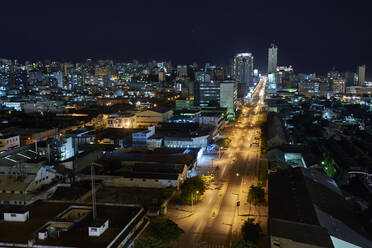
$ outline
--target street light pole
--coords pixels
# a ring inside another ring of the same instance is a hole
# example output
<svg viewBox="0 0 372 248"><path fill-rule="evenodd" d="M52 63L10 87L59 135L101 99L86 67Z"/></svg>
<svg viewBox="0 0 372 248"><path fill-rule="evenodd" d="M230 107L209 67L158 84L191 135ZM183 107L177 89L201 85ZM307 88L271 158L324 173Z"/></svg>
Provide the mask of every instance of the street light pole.
<svg viewBox="0 0 372 248"><path fill-rule="evenodd" d="M192 213L193 211L193 190L191 193L191 197L192 209ZM196 194L199 194L199 192L197 189Z"/></svg>
<svg viewBox="0 0 372 248"><path fill-rule="evenodd" d="M240 214L239 210L240 206L239 193L232 193L232 194L237 196L237 200L236 204L238 216L240 216Z"/></svg>
<svg viewBox="0 0 372 248"><path fill-rule="evenodd" d="M238 207L238 216L240 216L240 204L239 194L237 196L238 200L238 204L239 204L237 207Z"/></svg>
<svg viewBox="0 0 372 248"><path fill-rule="evenodd" d="M193 212L193 190L191 193L191 201L192 205L191 212Z"/></svg>

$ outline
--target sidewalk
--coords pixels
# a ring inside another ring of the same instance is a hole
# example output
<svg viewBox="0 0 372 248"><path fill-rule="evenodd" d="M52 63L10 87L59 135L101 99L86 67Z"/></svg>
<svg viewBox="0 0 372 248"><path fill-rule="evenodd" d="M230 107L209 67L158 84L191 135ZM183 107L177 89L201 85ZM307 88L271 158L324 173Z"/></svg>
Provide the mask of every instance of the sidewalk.
<svg viewBox="0 0 372 248"><path fill-rule="evenodd" d="M186 218L192 216L193 214L191 211L191 206L183 205L178 205L170 204L168 208L168 212L167 215L170 219L174 220L178 220Z"/></svg>
<svg viewBox="0 0 372 248"><path fill-rule="evenodd" d="M232 237L233 241L241 239L241 228L244 222L249 219L253 219L259 223L264 235L259 242L258 247L266 248L268 244L267 230L268 214L268 207L267 182L264 188L265 190L265 199L266 201L264 205L255 205L248 203L248 195L249 189L251 185L257 185L259 181L260 167L260 153L258 153L257 156L256 164L254 169L255 173L246 175L243 176L242 187L240 198L239 216L236 214L235 220L232 229Z"/></svg>

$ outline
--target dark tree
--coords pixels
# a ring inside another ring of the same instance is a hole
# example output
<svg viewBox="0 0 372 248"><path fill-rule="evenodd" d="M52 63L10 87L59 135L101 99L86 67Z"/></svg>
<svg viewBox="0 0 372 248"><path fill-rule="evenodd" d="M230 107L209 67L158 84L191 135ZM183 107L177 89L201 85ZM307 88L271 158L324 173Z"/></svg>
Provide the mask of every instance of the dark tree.
<svg viewBox="0 0 372 248"><path fill-rule="evenodd" d="M161 248L165 247L162 241L159 239L153 236L144 234L134 241L134 248Z"/></svg>
<svg viewBox="0 0 372 248"><path fill-rule="evenodd" d="M255 205L261 204L265 202L265 192L262 186L259 185L257 186L252 185L249 190L248 195L248 199L247 199L249 203L251 203Z"/></svg>
<svg viewBox="0 0 372 248"><path fill-rule="evenodd" d="M257 244L262 234L262 230L258 223L254 223L254 219L249 219L243 224L242 229L243 239L246 241L251 242L255 244Z"/></svg>
<svg viewBox="0 0 372 248"><path fill-rule="evenodd" d="M202 179L201 175L196 177L190 178L188 179L182 184L181 189L181 199L184 203L189 204L194 203L198 201L201 195L205 192L206 188L206 182Z"/></svg>
<svg viewBox="0 0 372 248"><path fill-rule="evenodd" d="M257 246L257 245L251 242L243 240L239 240L239 241L233 244L231 248L256 248Z"/></svg>

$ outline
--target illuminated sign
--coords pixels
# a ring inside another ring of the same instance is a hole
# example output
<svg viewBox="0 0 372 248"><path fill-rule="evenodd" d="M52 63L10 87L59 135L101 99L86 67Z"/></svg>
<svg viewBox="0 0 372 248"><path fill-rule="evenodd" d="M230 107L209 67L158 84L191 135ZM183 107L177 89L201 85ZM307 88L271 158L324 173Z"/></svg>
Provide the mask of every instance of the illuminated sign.
<svg viewBox="0 0 372 248"><path fill-rule="evenodd" d="M240 53L235 56L240 57L249 57L253 55L250 53Z"/></svg>

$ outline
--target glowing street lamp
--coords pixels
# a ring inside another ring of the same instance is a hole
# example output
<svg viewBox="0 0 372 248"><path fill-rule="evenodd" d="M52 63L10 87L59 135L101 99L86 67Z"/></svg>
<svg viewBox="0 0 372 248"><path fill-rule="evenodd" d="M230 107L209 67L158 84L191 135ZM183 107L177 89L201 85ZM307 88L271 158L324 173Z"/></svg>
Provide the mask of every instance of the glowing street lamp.
<svg viewBox="0 0 372 248"><path fill-rule="evenodd" d="M192 209L191 211L193 212L193 190L191 193ZM199 192L197 189L196 194L199 194Z"/></svg>

